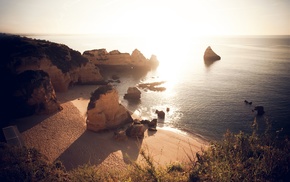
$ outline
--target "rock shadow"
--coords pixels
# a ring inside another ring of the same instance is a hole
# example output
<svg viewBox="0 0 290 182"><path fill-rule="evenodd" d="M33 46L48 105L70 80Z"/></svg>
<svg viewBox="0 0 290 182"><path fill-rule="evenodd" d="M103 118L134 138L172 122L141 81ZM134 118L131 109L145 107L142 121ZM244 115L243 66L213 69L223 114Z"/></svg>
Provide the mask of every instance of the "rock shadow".
<svg viewBox="0 0 290 182"><path fill-rule="evenodd" d="M58 100L61 104L77 99L85 99L89 100L91 96L91 93L95 91L100 85L76 85L72 87L65 92L56 92L56 96Z"/></svg>
<svg viewBox="0 0 290 182"><path fill-rule="evenodd" d="M17 125L18 129L20 133L24 132L32 128L45 120L50 117L58 113L59 112L54 112L56 113L48 114L38 115L34 115L26 117L18 118L13 120L8 124L13 125Z"/></svg>
<svg viewBox="0 0 290 182"><path fill-rule="evenodd" d="M122 152L124 163L129 164L137 160L140 150L142 144L142 140L129 139L125 141L117 141L113 139L113 132L105 132L97 133L90 131L85 131L82 135L69 146L57 159L58 160L62 161L67 170L70 170L79 166L80 165L88 164L97 165L101 164L109 155L115 152L120 150Z"/></svg>

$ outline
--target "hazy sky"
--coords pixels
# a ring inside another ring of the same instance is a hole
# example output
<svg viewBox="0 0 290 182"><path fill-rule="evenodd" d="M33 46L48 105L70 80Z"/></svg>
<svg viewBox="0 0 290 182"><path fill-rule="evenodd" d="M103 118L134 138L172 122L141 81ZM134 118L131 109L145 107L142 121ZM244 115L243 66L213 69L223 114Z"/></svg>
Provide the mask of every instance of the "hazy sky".
<svg viewBox="0 0 290 182"><path fill-rule="evenodd" d="M244 34L290 34L290 0L173 0L69 0L0 0L0 32L13 33L77 34L94 33L99 33L139 35L141 36L145 34L150 36L169 35L187 35Z"/></svg>

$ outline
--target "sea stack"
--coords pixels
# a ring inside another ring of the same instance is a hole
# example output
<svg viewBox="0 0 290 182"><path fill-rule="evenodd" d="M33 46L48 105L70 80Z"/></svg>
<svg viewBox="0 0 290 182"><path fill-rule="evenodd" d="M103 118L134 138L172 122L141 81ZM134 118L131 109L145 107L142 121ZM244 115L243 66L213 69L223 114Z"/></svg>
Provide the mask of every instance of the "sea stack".
<svg viewBox="0 0 290 182"><path fill-rule="evenodd" d="M126 109L124 106L119 103L119 98L117 90L112 87L113 86L107 85L106 86L102 86L95 90L90 99L90 101L88 105L87 114L87 130L91 130L96 132L109 129L115 129L127 123L131 123L133 121L130 114Z"/></svg>
<svg viewBox="0 0 290 182"><path fill-rule="evenodd" d="M214 52L210 46L209 45L205 51L204 56L204 61L209 61L213 62L211 61L216 61L221 59L221 57Z"/></svg>
<svg viewBox="0 0 290 182"><path fill-rule="evenodd" d="M127 92L124 96L125 99L132 100L140 100L141 96L141 91L136 87L129 87L127 90Z"/></svg>

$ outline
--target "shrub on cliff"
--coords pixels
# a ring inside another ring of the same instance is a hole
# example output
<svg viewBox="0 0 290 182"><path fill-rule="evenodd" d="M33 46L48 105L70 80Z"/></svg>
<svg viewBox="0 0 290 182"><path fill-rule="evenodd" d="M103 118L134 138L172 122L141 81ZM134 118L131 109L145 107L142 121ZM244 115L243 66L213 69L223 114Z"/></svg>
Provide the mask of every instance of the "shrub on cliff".
<svg viewBox="0 0 290 182"><path fill-rule="evenodd" d="M0 57L1 62L0 63L1 68L9 69L14 72L18 67L22 65L22 58L31 58L33 57L39 59L46 57L50 59L52 63L56 66L64 73L69 72L73 67L78 67L88 62L88 59L84 57L77 51L71 49L65 45L42 40L33 39L25 37L18 36L16 35L0 34L0 48L1 52ZM25 65L36 64L36 60L32 59L26 59Z"/></svg>
<svg viewBox="0 0 290 182"><path fill-rule="evenodd" d="M287 181L290 177L290 170L289 166L290 162L290 143L288 139L281 139L278 133L270 133L268 129L264 134L257 134L256 130L254 129L251 135L246 134L242 132L235 134L228 131L226 132L222 141L214 142L212 144L208 149L197 155L197 161L193 163L192 170L190 176L190 181Z"/></svg>
<svg viewBox="0 0 290 182"><path fill-rule="evenodd" d="M46 160L46 158L35 149L24 148L9 146L6 144L0 142L0 181L68 181L68 174L63 167L62 163L58 162L51 164Z"/></svg>

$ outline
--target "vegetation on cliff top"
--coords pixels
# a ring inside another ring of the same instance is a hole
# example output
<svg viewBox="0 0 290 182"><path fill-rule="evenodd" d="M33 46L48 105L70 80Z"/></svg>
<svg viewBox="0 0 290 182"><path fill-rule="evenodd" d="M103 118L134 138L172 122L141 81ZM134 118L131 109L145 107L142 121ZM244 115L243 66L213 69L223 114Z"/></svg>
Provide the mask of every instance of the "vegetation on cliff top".
<svg viewBox="0 0 290 182"><path fill-rule="evenodd" d="M0 48L1 52L0 59L1 60L0 65L7 67L12 71L13 71L24 63L20 60L27 57L36 59L31 59L25 60L26 64L37 64L37 59L46 58L50 59L52 63L65 73L74 67L78 67L88 62L88 59L84 57L77 51L71 49L65 45L51 42L44 40L38 40L25 37L18 36L16 35L0 34Z"/></svg>
<svg viewBox="0 0 290 182"><path fill-rule="evenodd" d="M182 164L176 163L170 164L166 167L155 166L153 162L153 157L141 150L141 155L144 159L145 163L144 165L134 163L122 171L104 170L90 164L86 164L71 171L66 171L63 165L58 161L50 165L44 157L34 149L20 148L10 147L5 144L0 145L1 162L0 165L0 180L7 181L108 181L207 181L287 181L290 177L290 141L286 138L281 138L280 132L270 133L268 129L265 133L258 134L255 129L251 135L241 132L235 135L229 131L225 133L223 140L214 142L211 145L207 150L203 150L195 156L188 156L192 161L188 164Z"/></svg>

